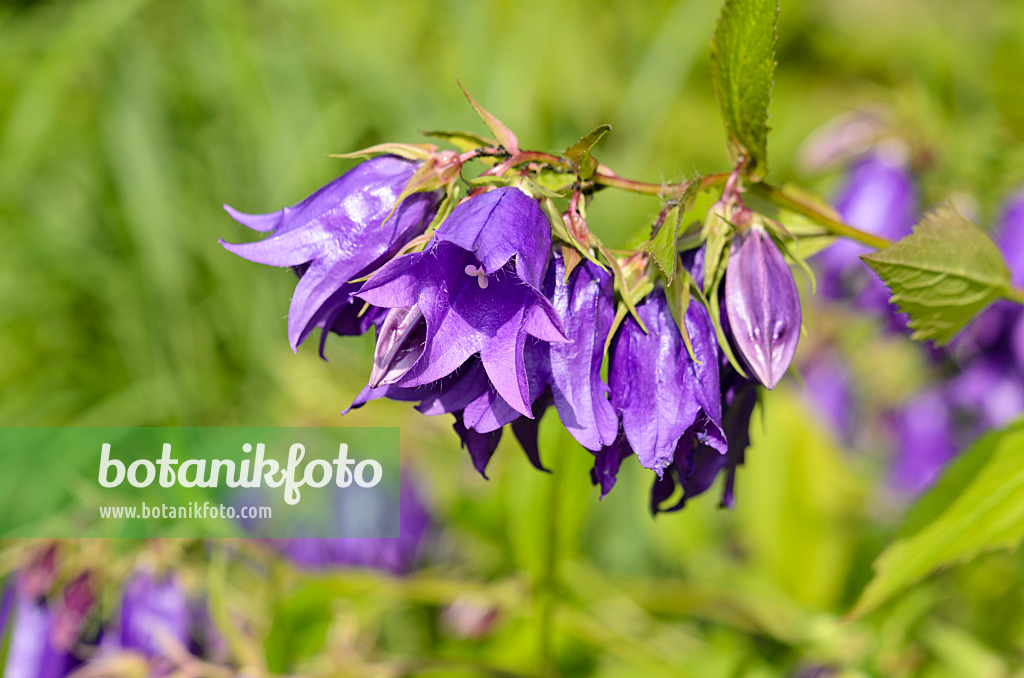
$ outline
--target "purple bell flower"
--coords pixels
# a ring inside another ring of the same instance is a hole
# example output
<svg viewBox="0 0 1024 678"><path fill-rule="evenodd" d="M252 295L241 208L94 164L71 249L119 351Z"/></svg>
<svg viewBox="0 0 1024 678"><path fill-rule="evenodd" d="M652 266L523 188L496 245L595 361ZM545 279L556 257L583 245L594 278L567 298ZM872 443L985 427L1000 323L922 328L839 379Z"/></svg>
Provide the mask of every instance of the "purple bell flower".
<svg viewBox="0 0 1024 678"><path fill-rule="evenodd" d="M831 351L826 350L815 355L802 369L805 399L810 406L821 415L824 420L843 441L851 440L854 433L854 420L855 398L851 391L850 376L846 368Z"/></svg>
<svg viewBox="0 0 1024 678"><path fill-rule="evenodd" d="M440 192L413 194L394 210L397 199L420 164L394 156L380 156L362 163L297 204L269 214L249 215L224 206L235 220L253 230L272 233L269 237L257 242L239 244L221 243L228 250L253 262L282 267L294 267L300 278L293 295L288 316L288 337L293 350L305 340L316 326L350 335L365 332L372 321L380 321L381 313L371 314L364 321L363 302L354 297L360 285L349 282L370 273L390 259L408 242L423 232L434 216L440 197Z"/></svg>
<svg viewBox="0 0 1024 678"><path fill-rule="evenodd" d="M628 445L637 455L641 465L660 474L674 461L679 446L688 447L695 439L724 454L727 448L721 420L718 346L714 330L706 310L700 304L691 304L686 313L685 321L697 362L691 359L661 289L655 289L636 309L647 330L646 334L632 316L624 321L612 344L609 377L612 403L621 414L623 432Z"/></svg>
<svg viewBox="0 0 1024 678"><path fill-rule="evenodd" d="M555 308L541 292L552 245L548 222L536 201L514 187L496 189L471 198L457 207L439 227L426 250L397 257L377 271L363 286L357 296L374 306L389 308L400 317L383 323L390 331L379 336L373 375L375 383L406 388L425 385L450 375L477 353L490 384L509 406L526 417L533 417L524 353L528 336L550 342L567 341ZM423 328L414 326L421 313ZM396 347L394 341L409 344Z"/></svg>
<svg viewBox="0 0 1024 678"><path fill-rule="evenodd" d="M137 651L149 657L158 657L164 655L170 642L187 648L190 640L190 623L191 613L185 592L173 577L157 578L147 572L139 571L132 576L125 587L121 604L118 629L116 637L118 647Z"/></svg>
<svg viewBox="0 0 1024 678"><path fill-rule="evenodd" d="M915 494L925 489L933 483L946 465L956 454L950 408L941 393L936 390L928 390L916 396L896 417L896 427L897 453L891 475L891 482L898 490Z"/></svg>
<svg viewBox="0 0 1024 678"><path fill-rule="evenodd" d="M795 353L801 330L801 308L799 295L790 268L767 232L757 224L734 236L725 279L725 308L733 342L743 360L760 382L770 389L774 388L789 367Z"/></svg>

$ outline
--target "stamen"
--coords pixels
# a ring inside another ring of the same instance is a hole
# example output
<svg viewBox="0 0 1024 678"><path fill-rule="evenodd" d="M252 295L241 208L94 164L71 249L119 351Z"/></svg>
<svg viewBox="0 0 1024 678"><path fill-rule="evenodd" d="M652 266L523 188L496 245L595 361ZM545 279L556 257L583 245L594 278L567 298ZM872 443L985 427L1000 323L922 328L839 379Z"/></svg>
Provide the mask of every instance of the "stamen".
<svg viewBox="0 0 1024 678"><path fill-rule="evenodd" d="M477 267L471 264L465 267L464 271L468 275L477 277L477 281L480 289L486 289L488 285L488 281L484 267Z"/></svg>

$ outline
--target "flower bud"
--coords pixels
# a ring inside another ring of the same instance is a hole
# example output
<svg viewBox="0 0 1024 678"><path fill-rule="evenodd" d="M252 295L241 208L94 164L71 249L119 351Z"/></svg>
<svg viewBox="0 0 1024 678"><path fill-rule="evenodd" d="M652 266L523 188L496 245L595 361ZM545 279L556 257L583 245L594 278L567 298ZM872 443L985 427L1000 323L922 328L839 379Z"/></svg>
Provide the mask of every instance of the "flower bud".
<svg viewBox="0 0 1024 678"><path fill-rule="evenodd" d="M786 372L795 353L801 327L801 309L799 295L790 269L769 235L761 226L756 224L734 237L725 280L725 307L734 342L745 363L760 382L770 389L774 387Z"/></svg>

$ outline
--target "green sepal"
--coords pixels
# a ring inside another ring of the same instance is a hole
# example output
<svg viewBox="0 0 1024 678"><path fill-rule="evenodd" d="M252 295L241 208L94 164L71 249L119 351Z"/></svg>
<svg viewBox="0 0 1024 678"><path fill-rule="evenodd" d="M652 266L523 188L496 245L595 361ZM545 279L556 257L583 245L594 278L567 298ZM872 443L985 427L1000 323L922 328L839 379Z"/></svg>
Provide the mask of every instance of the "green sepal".
<svg viewBox="0 0 1024 678"><path fill-rule="evenodd" d="M594 146L611 130L611 126L607 124L602 124L592 130L582 137L574 144L565 150L564 155L581 179L585 180L591 177L597 168L597 163L590 154Z"/></svg>
<svg viewBox="0 0 1024 678"><path fill-rule="evenodd" d="M422 135L442 140L453 146L463 153L487 147L496 147L499 143L493 139L471 132L459 131L431 130L421 132Z"/></svg>
<svg viewBox="0 0 1024 678"><path fill-rule="evenodd" d="M497 140L499 145L509 152L515 154L518 150L518 140L514 133L499 120L480 105L457 78L458 84L467 99L476 112Z"/></svg>
<svg viewBox="0 0 1024 678"><path fill-rule="evenodd" d="M421 161L426 160L439 149L435 145L429 144L383 143L352 152L341 154L328 154L327 157L344 159L359 158L368 158L383 155L394 155L411 160Z"/></svg>

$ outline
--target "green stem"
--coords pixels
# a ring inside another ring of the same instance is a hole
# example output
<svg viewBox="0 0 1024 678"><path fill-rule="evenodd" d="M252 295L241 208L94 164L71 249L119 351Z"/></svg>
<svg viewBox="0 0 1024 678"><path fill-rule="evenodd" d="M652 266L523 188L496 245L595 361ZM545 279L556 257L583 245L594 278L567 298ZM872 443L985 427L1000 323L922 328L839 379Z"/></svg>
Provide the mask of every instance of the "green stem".
<svg viewBox="0 0 1024 678"><path fill-rule="evenodd" d="M539 670L542 676L554 675L553 646L554 616L555 612L558 565L559 534L557 517L560 511L559 501L562 479L564 475L561 450L557 448L553 451L556 456L553 460L549 487L547 528L545 536L545 558L537 590L538 622L538 648Z"/></svg>
<svg viewBox="0 0 1024 678"><path fill-rule="evenodd" d="M1024 305L1024 289L1018 288L1008 288L1007 292L1003 295L1006 299L1018 304Z"/></svg>
<svg viewBox="0 0 1024 678"><path fill-rule="evenodd" d="M867 233L834 218L825 213L817 206L785 193L780 189L769 184L759 183L747 184L751 192L779 207L785 208L809 218L824 227L834 235L845 237L877 249L887 248L891 243L886 239Z"/></svg>
<svg viewBox="0 0 1024 678"><path fill-rule="evenodd" d="M594 174L591 178L598 185L619 189L641 194L661 197L665 198L682 197L690 185L689 181L673 184L656 184L631 180L617 175L613 172L602 166ZM705 190L725 182L729 174L714 174L701 178L700 190Z"/></svg>

